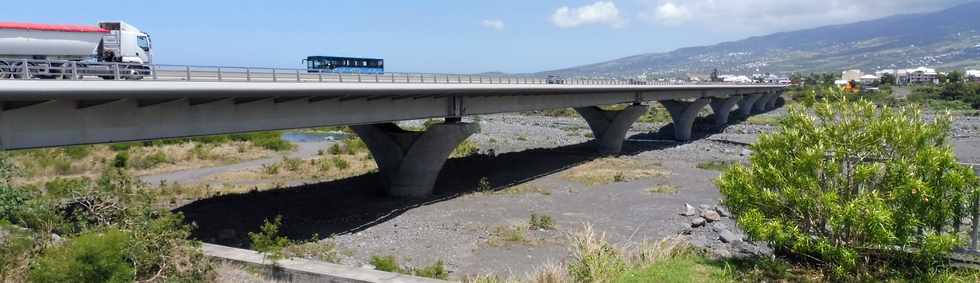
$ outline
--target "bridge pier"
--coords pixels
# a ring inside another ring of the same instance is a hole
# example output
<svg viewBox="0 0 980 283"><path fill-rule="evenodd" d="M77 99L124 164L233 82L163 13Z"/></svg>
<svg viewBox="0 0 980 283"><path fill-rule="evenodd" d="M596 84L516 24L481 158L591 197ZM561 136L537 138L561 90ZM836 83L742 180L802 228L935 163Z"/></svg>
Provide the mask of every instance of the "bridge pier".
<svg viewBox="0 0 980 283"><path fill-rule="evenodd" d="M742 118L749 117L753 112L756 104L763 96L763 94L755 93L757 94L753 94L745 95L738 103L739 107L738 109L738 113Z"/></svg>
<svg viewBox="0 0 980 283"><path fill-rule="evenodd" d="M575 109L588 123L597 141L598 148L597 149L600 154L615 154L621 152L624 139L627 132L633 123L649 110L649 106L637 104L634 104L622 110L604 110L596 106L575 108Z"/></svg>
<svg viewBox="0 0 980 283"><path fill-rule="evenodd" d="M781 92L777 91L771 91L770 96L766 106L768 110L770 110L775 109L779 98L781 96Z"/></svg>
<svg viewBox="0 0 980 283"><path fill-rule="evenodd" d="M737 104L739 102L743 99L739 96L731 96L726 98L716 98L711 100L710 105L714 113L715 123L716 126L723 126L729 122L729 117L731 112Z"/></svg>
<svg viewBox="0 0 980 283"><path fill-rule="evenodd" d="M769 102L773 97L774 96L770 93L766 92L761 94L761 98L756 102L753 109L753 113L762 113L772 109L770 108L769 107Z"/></svg>
<svg viewBox="0 0 980 283"><path fill-rule="evenodd" d="M674 100L660 101L661 104L663 104L670 114L673 120L675 135L675 139L679 141L686 141L690 140L692 135L693 125L697 117L700 110L710 103L711 99L705 98L700 98L689 102L689 101Z"/></svg>
<svg viewBox="0 0 980 283"><path fill-rule="evenodd" d="M407 131L392 123L361 125L351 127L358 136L365 142L372 154L386 183L388 194L395 197L422 198L432 195L437 178L445 162L456 147L467 138L480 130L478 124L450 122L443 124L433 125L423 132Z"/></svg>

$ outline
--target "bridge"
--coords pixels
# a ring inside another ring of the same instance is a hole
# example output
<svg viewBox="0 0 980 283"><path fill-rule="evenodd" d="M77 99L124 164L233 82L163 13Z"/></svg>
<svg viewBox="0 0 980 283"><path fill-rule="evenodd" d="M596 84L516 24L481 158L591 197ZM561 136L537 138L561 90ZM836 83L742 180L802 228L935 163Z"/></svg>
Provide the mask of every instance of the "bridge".
<svg viewBox="0 0 980 283"><path fill-rule="evenodd" d="M716 125L726 124L731 113L744 116L773 109L785 86L754 84L671 84L616 80L569 80L556 84L543 79L513 77L509 78L457 75L394 74L374 75L334 75L324 80L324 74L308 74L290 70L277 72L290 78L264 77L252 71L232 73L193 71L189 67L176 71L154 70L153 77L141 81L123 80L117 75L116 80L99 81L78 78L58 80L0 79L0 149L7 150L160 139L259 131L335 126L350 126L367 144L392 195L402 197L423 197L431 194L439 172L449 155L459 143L480 130L478 124L461 122L465 116L572 107L586 120L594 134L597 151L604 154L619 153L630 125L649 110L649 102L659 102L668 110L674 122L675 140L690 140L692 128L699 111L706 107L712 107ZM445 118L446 123L434 125L421 132L403 130L393 122L429 118ZM622 110L603 110L599 105L630 104Z"/></svg>

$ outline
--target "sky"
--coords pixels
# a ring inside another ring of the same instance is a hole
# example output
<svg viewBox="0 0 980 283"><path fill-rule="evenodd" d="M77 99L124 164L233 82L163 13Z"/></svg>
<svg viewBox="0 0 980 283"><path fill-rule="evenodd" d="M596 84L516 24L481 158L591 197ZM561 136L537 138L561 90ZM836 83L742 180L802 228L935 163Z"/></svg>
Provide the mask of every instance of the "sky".
<svg viewBox="0 0 980 283"><path fill-rule="evenodd" d="M23 1L6 1L2 21L29 22L57 24L94 24L100 20L120 20L128 22L152 35L155 64L176 64L300 68L302 59L310 55L385 58L386 71L401 72L463 73L496 72L520 73L544 71L593 63L639 54L670 51L678 48L712 44L776 32L868 20L891 15L932 11L948 8L971 0L835 0L813 1L789 0L593 0L579 1L541 0L426 0L404 1L380 0L286 0L270 1L248 0L140 0L118 1L48 0L43 2Z"/></svg>

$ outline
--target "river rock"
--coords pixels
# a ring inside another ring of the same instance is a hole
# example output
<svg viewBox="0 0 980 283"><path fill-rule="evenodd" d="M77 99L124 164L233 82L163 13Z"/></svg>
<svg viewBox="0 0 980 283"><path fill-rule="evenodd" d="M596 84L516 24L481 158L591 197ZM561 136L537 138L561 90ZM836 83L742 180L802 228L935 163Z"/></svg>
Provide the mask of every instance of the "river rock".
<svg viewBox="0 0 980 283"><path fill-rule="evenodd" d="M719 237L722 242L727 243L732 243L736 242L741 241L740 237L739 237L729 230L724 230L719 233Z"/></svg>
<svg viewBox="0 0 980 283"><path fill-rule="evenodd" d="M702 211L701 217L710 222L713 222L721 220L721 216L716 212L712 210L708 210L703 212Z"/></svg>
<svg viewBox="0 0 980 283"><path fill-rule="evenodd" d="M694 207L687 203L685 203L685 209L683 213L681 213L681 215L686 216L692 216L696 215L696 211Z"/></svg>
<svg viewBox="0 0 980 283"><path fill-rule="evenodd" d="M704 226L706 222L704 218L698 217L691 220L691 227L695 227L695 228Z"/></svg>
<svg viewBox="0 0 980 283"><path fill-rule="evenodd" d="M720 216L725 217L729 217L730 215L729 211L724 207L722 206L717 206L716 205L715 210Z"/></svg>

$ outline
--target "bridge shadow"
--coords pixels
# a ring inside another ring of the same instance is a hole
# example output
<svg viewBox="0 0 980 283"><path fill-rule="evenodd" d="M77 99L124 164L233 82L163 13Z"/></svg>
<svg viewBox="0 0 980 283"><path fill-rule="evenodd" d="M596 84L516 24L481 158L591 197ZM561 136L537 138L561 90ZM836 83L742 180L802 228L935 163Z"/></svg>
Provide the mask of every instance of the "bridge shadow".
<svg viewBox="0 0 980 283"><path fill-rule="evenodd" d="M197 201L176 209L185 215L185 220L198 226L193 234L197 239L211 243L237 247L247 247L249 242L247 233L257 231L263 221L279 215L283 217L282 233L290 239L303 240L357 232L392 219L412 209L452 199L478 191L480 180L486 178L492 190L501 190L570 168L603 156L594 153L594 145L590 142L547 149L535 149L492 156L480 155L448 160L440 175L434 196L426 199L413 200L390 198L381 193L383 188L381 176L376 172L344 179L265 191L214 197ZM626 142L623 155L631 155L676 146L672 143L644 143Z"/></svg>
<svg viewBox="0 0 980 283"><path fill-rule="evenodd" d="M501 190L561 171L601 157L595 153L593 141L547 149L534 149L491 156L479 155L448 160L440 174L433 197L415 200L390 198L383 194L383 182L378 172L321 183L240 194L219 196L193 202L175 210L184 214L186 221L197 225L193 237L206 242L237 247L248 247L248 232L255 232L265 219L271 219L278 215L283 217L282 234L293 240L323 239L331 236L358 232L392 219L412 209L452 199L478 191L481 179L486 178L492 190ZM673 141L673 124L668 124L656 132L633 135L624 145L622 155L632 155L674 147L684 144ZM711 116L700 118L696 123L693 140L699 139L724 131L725 127L712 127L713 120ZM656 139L664 142L639 142L643 139Z"/></svg>

